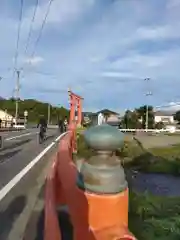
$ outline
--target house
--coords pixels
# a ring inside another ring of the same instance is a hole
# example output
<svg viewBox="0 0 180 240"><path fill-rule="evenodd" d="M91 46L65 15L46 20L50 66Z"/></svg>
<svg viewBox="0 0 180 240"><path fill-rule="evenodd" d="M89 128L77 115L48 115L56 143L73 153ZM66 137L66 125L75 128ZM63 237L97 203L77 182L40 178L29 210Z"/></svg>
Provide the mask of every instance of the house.
<svg viewBox="0 0 180 240"><path fill-rule="evenodd" d="M5 110L5 111L0 109L0 118L2 122L1 125L1 127L10 127L12 122L14 122L14 117L10 114L7 113L7 110Z"/></svg>
<svg viewBox="0 0 180 240"><path fill-rule="evenodd" d="M111 125L115 126L119 126L120 121L121 121L120 117L118 113L110 110L108 109L104 109L95 113L89 112L84 112L83 115L84 119L89 118L92 123L92 125L97 125L98 123L98 117L101 113L104 117L105 121L106 122Z"/></svg>
<svg viewBox="0 0 180 240"><path fill-rule="evenodd" d="M103 114L106 120L106 122L110 122L108 123L113 122L119 122L120 121L120 117L119 113L112 111L108 109L104 109L100 111L95 114L100 114L101 112L102 116Z"/></svg>
<svg viewBox="0 0 180 240"><path fill-rule="evenodd" d="M174 119L174 117L172 113L167 111L156 111L154 114L154 119L155 123L162 122L167 125L168 124L175 124L176 122Z"/></svg>

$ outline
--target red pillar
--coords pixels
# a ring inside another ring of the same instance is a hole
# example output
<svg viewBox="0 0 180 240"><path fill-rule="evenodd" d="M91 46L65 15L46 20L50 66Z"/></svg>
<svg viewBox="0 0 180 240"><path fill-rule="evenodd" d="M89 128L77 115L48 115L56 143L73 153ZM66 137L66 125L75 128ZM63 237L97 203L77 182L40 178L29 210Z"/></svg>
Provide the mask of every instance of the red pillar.
<svg viewBox="0 0 180 240"><path fill-rule="evenodd" d="M77 105L78 109L78 122L77 122L79 126L81 125L82 121L82 101L79 97Z"/></svg>
<svg viewBox="0 0 180 240"><path fill-rule="evenodd" d="M75 98L73 94L70 94L70 118L69 123L72 123L75 119L75 104L76 106Z"/></svg>

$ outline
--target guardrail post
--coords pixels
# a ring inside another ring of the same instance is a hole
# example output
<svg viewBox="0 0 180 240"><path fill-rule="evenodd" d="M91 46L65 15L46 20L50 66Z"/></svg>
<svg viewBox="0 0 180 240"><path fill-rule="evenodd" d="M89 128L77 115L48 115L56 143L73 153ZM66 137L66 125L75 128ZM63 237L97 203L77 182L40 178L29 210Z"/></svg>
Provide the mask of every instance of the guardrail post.
<svg viewBox="0 0 180 240"><path fill-rule="evenodd" d="M128 186L120 159L116 157L115 152L123 143L124 138L124 134L113 127L106 124L103 124L99 126L92 127L85 131L84 135L87 145L95 151L95 155L83 161L82 165L79 168L79 172L77 182L78 187L83 190L88 202L89 209L88 212L89 219L88 220L91 230L95 232L96 239L113 239L109 236L114 236L114 239L135 239L133 235L128 230Z"/></svg>

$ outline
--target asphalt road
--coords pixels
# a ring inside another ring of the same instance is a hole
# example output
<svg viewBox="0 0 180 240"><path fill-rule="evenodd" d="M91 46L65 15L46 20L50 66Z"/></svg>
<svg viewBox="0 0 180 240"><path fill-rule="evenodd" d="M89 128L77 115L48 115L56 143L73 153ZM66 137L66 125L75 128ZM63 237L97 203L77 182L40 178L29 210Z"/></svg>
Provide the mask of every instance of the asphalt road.
<svg viewBox="0 0 180 240"><path fill-rule="evenodd" d="M15 225L16 221L20 215L28 205L30 209L30 205L33 201L34 191L38 188L39 184L39 177L42 173L57 149L58 138L59 134L57 129L48 129L47 135L47 139L41 146L38 142L38 129L30 129L17 132L5 132L1 133L4 139L4 147L0 151L0 240L7 240L12 239L17 240L21 239L22 231L24 222L22 217L20 226L16 228L16 232L13 232L13 237L8 238L10 234Z"/></svg>

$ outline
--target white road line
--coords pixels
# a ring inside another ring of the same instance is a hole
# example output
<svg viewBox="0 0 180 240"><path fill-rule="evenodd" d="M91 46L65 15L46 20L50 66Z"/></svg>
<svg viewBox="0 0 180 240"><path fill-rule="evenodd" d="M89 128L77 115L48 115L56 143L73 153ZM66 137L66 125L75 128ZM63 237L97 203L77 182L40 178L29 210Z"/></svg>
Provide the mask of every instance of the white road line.
<svg viewBox="0 0 180 240"><path fill-rule="evenodd" d="M33 134L37 134L39 132L34 132L30 133L26 133L21 135L19 135L8 138L5 139L5 141L8 141L19 138L26 136L33 135Z"/></svg>
<svg viewBox="0 0 180 240"><path fill-rule="evenodd" d="M17 185L20 180L30 171L33 167L46 153L50 149L56 144L56 142L60 140L66 133L64 133L59 136L47 147L35 158L23 169L6 185L0 190L0 201L11 191L13 187Z"/></svg>

